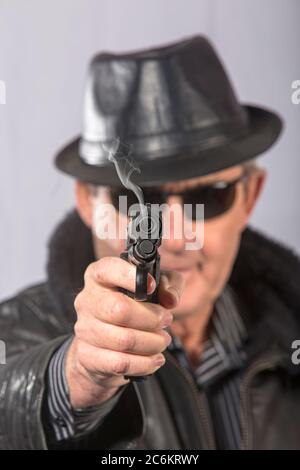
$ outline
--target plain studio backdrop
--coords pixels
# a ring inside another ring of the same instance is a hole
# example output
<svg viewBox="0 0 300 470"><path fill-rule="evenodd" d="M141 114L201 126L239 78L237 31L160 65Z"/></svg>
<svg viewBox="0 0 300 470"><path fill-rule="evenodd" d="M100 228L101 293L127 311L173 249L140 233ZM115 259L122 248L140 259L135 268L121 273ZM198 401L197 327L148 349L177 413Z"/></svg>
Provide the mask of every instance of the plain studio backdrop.
<svg viewBox="0 0 300 470"><path fill-rule="evenodd" d="M55 170L51 161L57 149L81 131L81 111L84 81L89 58L102 49L121 51L157 45L199 33L207 35L213 42L220 54L232 79L240 101L264 105L278 111L285 120L285 131L277 145L259 159L269 171L267 185L250 223L300 253L299 188L300 160L300 106L292 103L292 81L300 79L300 30L299 26L300 10L299 0L110 0L0 0L0 78L2 86L2 100L0 106L0 218L1 222L0 239L0 300L21 288L44 279L47 254L47 242L55 225L74 204L73 181ZM3 84L6 92L6 104L3 103Z"/></svg>

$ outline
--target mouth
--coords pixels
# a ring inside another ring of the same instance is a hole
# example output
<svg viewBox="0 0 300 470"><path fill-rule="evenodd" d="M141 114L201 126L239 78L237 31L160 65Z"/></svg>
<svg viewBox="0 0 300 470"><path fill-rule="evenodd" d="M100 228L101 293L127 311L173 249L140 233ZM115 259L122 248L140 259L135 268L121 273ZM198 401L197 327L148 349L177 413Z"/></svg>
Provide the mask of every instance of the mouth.
<svg viewBox="0 0 300 470"><path fill-rule="evenodd" d="M174 271L172 270L179 272L187 272L193 270L195 266L181 267L171 266L167 266L163 268L167 270Z"/></svg>
<svg viewBox="0 0 300 470"><path fill-rule="evenodd" d="M182 272L187 272L193 269L191 267L187 267L185 268L174 268L175 271Z"/></svg>
<svg viewBox="0 0 300 470"><path fill-rule="evenodd" d="M190 266L185 266L167 265L169 264L164 265L164 263L161 264L161 268L162 270L171 271L175 271L183 273L186 273L194 271L201 271L203 268L203 263L199 261L195 264L189 265Z"/></svg>

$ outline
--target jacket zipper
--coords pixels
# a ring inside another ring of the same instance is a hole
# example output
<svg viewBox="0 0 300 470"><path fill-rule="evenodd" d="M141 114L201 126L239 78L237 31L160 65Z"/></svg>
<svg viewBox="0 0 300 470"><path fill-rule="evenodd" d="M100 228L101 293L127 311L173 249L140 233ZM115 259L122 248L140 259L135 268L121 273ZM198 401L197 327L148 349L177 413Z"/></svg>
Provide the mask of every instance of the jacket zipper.
<svg viewBox="0 0 300 470"><path fill-rule="evenodd" d="M203 392L199 391L195 384L188 373L180 363L167 351L164 351L168 359L177 369L186 380L188 383L196 404L200 417L200 425L203 429L205 437L207 441L209 450L216 450L216 445L214 435L206 398Z"/></svg>
<svg viewBox="0 0 300 470"><path fill-rule="evenodd" d="M248 450L252 449L253 445L253 426L251 421L250 423L250 408L249 397L250 399L249 391L250 385L254 377L259 373L265 370L270 370L276 367L279 363L283 356L278 354L273 354L261 359L256 362L250 366L246 372L244 377L241 382L240 392L241 408L241 450Z"/></svg>

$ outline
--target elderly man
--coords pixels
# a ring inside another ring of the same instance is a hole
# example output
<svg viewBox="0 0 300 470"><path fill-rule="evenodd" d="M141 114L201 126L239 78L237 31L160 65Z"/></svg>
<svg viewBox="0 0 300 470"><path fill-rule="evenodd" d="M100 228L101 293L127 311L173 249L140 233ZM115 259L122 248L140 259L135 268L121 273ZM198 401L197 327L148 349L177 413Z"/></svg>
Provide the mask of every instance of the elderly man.
<svg viewBox="0 0 300 470"><path fill-rule="evenodd" d="M0 305L1 337L7 341L8 363L0 367L1 449L292 449L300 447L300 390L299 367L293 363L291 345L300 335L299 315L300 299L298 288L300 273L299 259L288 249L247 226L266 179L266 171L257 166L255 159L275 142L281 130L281 119L269 110L239 103L217 55L205 37L197 36L163 47L123 54L104 53L95 57L89 70L84 103L84 127L82 135L61 151L56 158L57 167L76 178L76 207L56 229L49 244L48 277L46 282L26 289ZM119 289L135 292L136 266L119 257L126 244L125 237L102 237L98 209L109 203L117 216L117 227L127 227L128 215L120 210L119 197L126 196L131 202L133 193L121 185L114 164L108 158L107 149L116 137L130 144L133 158L140 170L131 179L142 188L145 202L176 206L175 217L170 217L160 246L161 276L158 286L152 276L148 276L148 294L158 289L158 302L139 302ZM182 227L187 219L197 237L203 228L204 240L196 249L188 249L186 234L175 235L175 221ZM204 204L204 220L198 220L194 210L186 215L183 205Z"/></svg>

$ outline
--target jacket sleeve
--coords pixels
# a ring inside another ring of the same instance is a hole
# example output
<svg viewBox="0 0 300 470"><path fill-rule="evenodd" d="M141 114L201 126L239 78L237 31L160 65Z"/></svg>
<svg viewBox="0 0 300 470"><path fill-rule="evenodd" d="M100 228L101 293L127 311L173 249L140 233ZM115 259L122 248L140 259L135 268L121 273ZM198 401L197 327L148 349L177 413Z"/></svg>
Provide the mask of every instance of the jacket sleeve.
<svg viewBox="0 0 300 470"><path fill-rule="evenodd" d="M53 431L56 442L86 434L93 429L97 428L114 407L128 384L121 386L114 395L101 404L79 408L73 408L70 399L70 394L65 372L65 363L68 350L74 336L65 341L52 357L48 368L46 393L47 395L46 418Z"/></svg>
<svg viewBox="0 0 300 470"><path fill-rule="evenodd" d="M72 333L65 328L60 326L60 322L53 313L41 308L34 295L19 294L15 297L0 304L0 340L5 346L5 360L0 361L0 448L7 450L14 449L22 450L55 448L55 444L49 445L47 437L47 426L44 422L44 413L47 389L47 372L49 363L54 353ZM140 435L142 427L140 403L137 396L137 390L130 383L128 388L122 396L112 413L112 420L109 415L97 430L85 439L72 441L63 443L66 448L89 448L90 443L96 448L118 448L119 443L126 448L128 442L132 437ZM130 424L129 428L124 427L121 433L117 423L123 419ZM128 413L128 403L131 407Z"/></svg>

